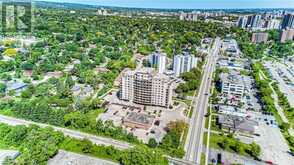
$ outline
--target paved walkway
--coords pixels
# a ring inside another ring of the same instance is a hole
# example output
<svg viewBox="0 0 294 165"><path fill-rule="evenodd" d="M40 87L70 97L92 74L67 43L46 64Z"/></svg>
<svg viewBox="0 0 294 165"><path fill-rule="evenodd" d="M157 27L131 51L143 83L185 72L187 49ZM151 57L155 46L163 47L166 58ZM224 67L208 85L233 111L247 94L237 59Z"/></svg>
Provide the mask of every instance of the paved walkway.
<svg viewBox="0 0 294 165"><path fill-rule="evenodd" d="M289 123L289 122L283 111L283 109L279 106L278 102L279 103L278 95L277 94L272 85L274 83L272 82L269 84L272 91L273 91L272 96L274 100L275 107L277 110L280 116L283 121L283 122L288 123Z"/></svg>
<svg viewBox="0 0 294 165"><path fill-rule="evenodd" d="M56 127L51 125L39 123L34 122L5 116L4 115L0 115L0 122L6 124L15 126L16 125L26 125L26 126L34 124L37 125L41 127L51 127L55 130L64 133L64 135L74 138L79 139L87 139L97 145L114 146L115 148L122 149L127 149L133 147L133 146L128 143L112 139L111 138L101 137L85 133L77 131L59 127Z"/></svg>
<svg viewBox="0 0 294 165"><path fill-rule="evenodd" d="M289 122L283 111L283 109L279 106L278 102L279 102L278 96L272 85L274 83L272 80L269 84L270 87L273 92L272 94L272 98L274 99L275 108L277 109L278 113L283 121L283 122L288 123L289 123ZM264 71L260 71L260 75L261 79L268 79L263 72Z"/></svg>

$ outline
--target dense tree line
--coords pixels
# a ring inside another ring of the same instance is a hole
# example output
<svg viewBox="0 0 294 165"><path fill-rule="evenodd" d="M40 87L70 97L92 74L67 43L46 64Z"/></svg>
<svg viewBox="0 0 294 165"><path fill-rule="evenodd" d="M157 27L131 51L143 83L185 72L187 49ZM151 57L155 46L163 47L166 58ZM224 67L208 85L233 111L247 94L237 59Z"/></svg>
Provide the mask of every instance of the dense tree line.
<svg viewBox="0 0 294 165"><path fill-rule="evenodd" d="M176 91L177 93L185 95L186 94L190 91L194 91L197 90L200 85L201 80L202 76L202 66L204 62L205 61L198 61L197 67L192 69L191 71L187 72L181 74L181 78L186 82L181 84L177 87Z"/></svg>
<svg viewBox="0 0 294 165"><path fill-rule="evenodd" d="M187 124L183 121L176 121L174 122L170 122L167 127L166 129L167 133L159 144L157 143L155 139L151 138L148 143L148 146L152 148L159 148L163 150L164 152L173 157L176 157L181 158L184 156L185 152L183 146L182 148L181 137L182 135L187 128Z"/></svg>
<svg viewBox="0 0 294 165"><path fill-rule="evenodd" d="M151 164L166 165L167 161L163 156L161 152L156 150L151 150L145 147L136 148L125 150L118 150L111 146L108 147L104 146L99 146L92 143L88 139L80 140L74 139L67 137L65 137L62 133L54 131L52 128L41 128L35 125L32 125L28 127L24 126L9 126L5 124L0 124L0 143L20 151L20 156L15 160L6 160L6 164L32 164L45 165L49 159L53 157L57 154L59 149L65 149L65 150L89 155L96 156L101 158L108 159L121 163L123 165L147 165Z"/></svg>

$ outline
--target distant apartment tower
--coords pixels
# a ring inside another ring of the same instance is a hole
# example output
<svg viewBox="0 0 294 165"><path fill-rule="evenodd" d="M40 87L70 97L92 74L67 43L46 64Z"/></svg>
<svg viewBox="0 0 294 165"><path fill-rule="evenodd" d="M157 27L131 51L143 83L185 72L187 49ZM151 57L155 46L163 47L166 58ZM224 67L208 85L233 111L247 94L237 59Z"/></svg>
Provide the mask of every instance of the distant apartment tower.
<svg viewBox="0 0 294 165"><path fill-rule="evenodd" d="M188 72L193 68L197 67L197 58L192 55L191 55L187 52L185 52L181 55L177 55L174 57L173 64L173 70L176 76L179 77L181 73Z"/></svg>
<svg viewBox="0 0 294 165"><path fill-rule="evenodd" d="M102 8L101 8L97 10L97 15L104 15L102 16L108 15L108 11L106 9Z"/></svg>
<svg viewBox="0 0 294 165"><path fill-rule="evenodd" d="M252 15L254 16L249 16L248 20L249 22L249 26L248 24L249 28L253 28L253 29L262 27L262 16L260 15Z"/></svg>
<svg viewBox="0 0 294 165"><path fill-rule="evenodd" d="M240 16L237 22L237 26L243 28L250 28L255 29L262 28L263 24L262 17L261 15L251 15L249 16Z"/></svg>
<svg viewBox="0 0 294 165"><path fill-rule="evenodd" d="M182 12L180 14L180 20L191 21L197 21L198 17L198 14L194 12L190 13L186 13Z"/></svg>
<svg viewBox="0 0 294 165"><path fill-rule="evenodd" d="M254 43L262 43L263 41L263 43L267 42L269 34L268 36L268 33L253 33L252 35L251 42Z"/></svg>
<svg viewBox="0 0 294 165"><path fill-rule="evenodd" d="M284 14L283 20L281 25L281 29L294 29L294 14L286 14L285 16Z"/></svg>
<svg viewBox="0 0 294 165"><path fill-rule="evenodd" d="M285 30L285 29L281 31L280 34L280 41L281 43L285 43L287 41L293 41L294 39L294 29L289 29Z"/></svg>
<svg viewBox="0 0 294 165"><path fill-rule="evenodd" d="M247 26L248 17L246 16L240 16L237 22L237 26L241 28L246 28Z"/></svg>
<svg viewBox="0 0 294 165"><path fill-rule="evenodd" d="M266 20L264 24L264 28L269 30L272 29L279 29L281 24L281 21L277 19L268 19L270 20Z"/></svg>
<svg viewBox="0 0 294 165"><path fill-rule="evenodd" d="M169 107L172 103L172 94L173 86L174 82L167 76L163 74L158 73L155 69L151 68L143 68L136 71L128 71L124 73L122 77L120 95L120 99L132 102L138 104L154 106Z"/></svg>
<svg viewBox="0 0 294 165"><path fill-rule="evenodd" d="M166 69L167 57L167 55L163 53L161 53L157 51L157 52L154 53L149 56L149 62L151 66L157 68L159 73L164 73Z"/></svg>

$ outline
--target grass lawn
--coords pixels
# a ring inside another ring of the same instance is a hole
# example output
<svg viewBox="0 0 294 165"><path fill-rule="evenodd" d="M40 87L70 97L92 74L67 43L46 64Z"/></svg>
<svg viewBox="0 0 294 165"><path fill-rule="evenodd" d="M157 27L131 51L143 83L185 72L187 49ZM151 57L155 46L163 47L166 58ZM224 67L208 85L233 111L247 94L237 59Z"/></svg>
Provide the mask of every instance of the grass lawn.
<svg viewBox="0 0 294 165"><path fill-rule="evenodd" d="M205 132L203 138L203 143L206 147L207 143L207 138L208 134L209 133Z"/></svg>
<svg viewBox="0 0 294 165"><path fill-rule="evenodd" d="M6 145L1 139L0 142L0 150L4 150L15 149L13 147Z"/></svg>
<svg viewBox="0 0 294 165"><path fill-rule="evenodd" d="M190 90L192 91L188 91L187 94L186 92L187 96L194 96L195 92L195 90Z"/></svg>
<svg viewBox="0 0 294 165"><path fill-rule="evenodd" d="M100 158L107 160L114 161L118 160L110 155L114 155L115 154L110 154L106 152L118 152L116 151L110 151L113 150L109 147L103 146L91 145L89 153L85 153L83 150L83 149L85 145L82 141L67 137L66 137L64 141L63 140L61 144L59 144L59 148L64 150L85 155L92 156Z"/></svg>
<svg viewBox="0 0 294 165"><path fill-rule="evenodd" d="M2 109L1 111L0 109L0 114L4 115L5 116L14 116L13 112L9 109Z"/></svg>
<svg viewBox="0 0 294 165"><path fill-rule="evenodd" d="M220 135L211 133L210 136L210 147L212 148L219 149L223 149L220 144L221 143L225 140L223 139L227 139L227 143L228 142L226 149L225 147L225 150L232 153L236 153L236 151L234 149L235 144L238 143L240 146L240 152L238 154L246 156L250 156L246 151L246 150L250 150L250 146L247 144L240 142L237 140L233 138L228 137L224 135ZM207 137L207 132L205 135L206 139ZM206 141L203 143L206 144Z"/></svg>
<svg viewBox="0 0 294 165"><path fill-rule="evenodd" d="M208 129L209 123L209 117L207 118L205 118L205 128Z"/></svg>
<svg viewBox="0 0 294 165"><path fill-rule="evenodd" d="M191 118L193 114L194 106L192 106L189 112L188 117Z"/></svg>
<svg viewBox="0 0 294 165"><path fill-rule="evenodd" d="M201 155L200 165L205 165L205 162L206 156L203 152Z"/></svg>
<svg viewBox="0 0 294 165"><path fill-rule="evenodd" d="M87 113L86 115L89 120L92 121L96 122L96 118L102 113L106 110L102 109L96 109L98 110L93 110Z"/></svg>

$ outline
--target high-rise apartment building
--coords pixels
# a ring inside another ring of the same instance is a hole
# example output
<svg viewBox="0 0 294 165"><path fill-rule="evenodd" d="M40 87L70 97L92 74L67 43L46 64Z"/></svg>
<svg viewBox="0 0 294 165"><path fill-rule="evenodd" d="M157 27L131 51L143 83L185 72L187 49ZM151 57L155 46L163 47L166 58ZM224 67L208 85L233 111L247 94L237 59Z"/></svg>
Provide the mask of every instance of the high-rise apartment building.
<svg viewBox="0 0 294 165"><path fill-rule="evenodd" d="M237 26L242 28L246 28L247 26L248 16L240 16L237 22Z"/></svg>
<svg viewBox="0 0 294 165"><path fill-rule="evenodd" d="M157 68L159 73L164 73L166 69L167 58L166 54L158 52L156 52L152 54L149 57L149 62L153 68L154 67Z"/></svg>
<svg viewBox="0 0 294 165"><path fill-rule="evenodd" d="M250 28L260 28L262 25L262 16L260 15L254 15L249 17L251 18L249 19L250 21L249 26L250 24Z"/></svg>
<svg viewBox="0 0 294 165"><path fill-rule="evenodd" d="M191 55L187 52L185 52L181 55L177 55L174 57L173 66L173 70L176 76L179 77L181 73L188 72L193 68L197 67L197 58L192 55Z"/></svg>
<svg viewBox="0 0 294 165"><path fill-rule="evenodd" d="M286 14L283 18L283 20L281 26L282 29L294 29L294 14Z"/></svg>
<svg viewBox="0 0 294 165"><path fill-rule="evenodd" d="M281 21L277 19L268 19L270 20L266 20L264 26L265 29L270 29L268 30L273 29L279 29L281 24Z"/></svg>
<svg viewBox="0 0 294 165"><path fill-rule="evenodd" d="M155 69L151 68L144 68L134 71L126 71L122 77L120 94L120 98L123 100L130 101L134 103L145 105L156 106L169 107L172 103L172 93L174 86L174 81L164 74L158 73Z"/></svg>
<svg viewBox="0 0 294 165"><path fill-rule="evenodd" d="M252 35L251 42L256 43L258 43L267 42L269 34L268 36L268 33L253 33Z"/></svg>
<svg viewBox="0 0 294 165"><path fill-rule="evenodd" d="M190 13L186 13L182 12L180 14L180 20L191 21L197 21L198 17L198 14L194 12Z"/></svg>
<svg viewBox="0 0 294 165"><path fill-rule="evenodd" d="M274 16L270 15L269 16L265 15L252 15L248 16L240 16L237 22L237 26L243 28L249 28L254 30L261 29L279 29L280 27L281 21L275 18Z"/></svg>
<svg viewBox="0 0 294 165"><path fill-rule="evenodd" d="M288 29L286 30L282 30L280 33L280 42L283 43L287 41L293 41L294 39L294 29Z"/></svg>

